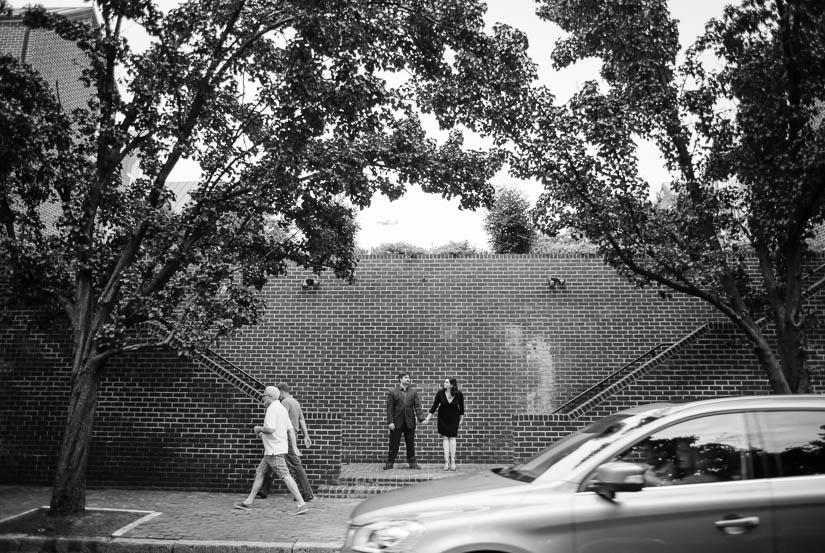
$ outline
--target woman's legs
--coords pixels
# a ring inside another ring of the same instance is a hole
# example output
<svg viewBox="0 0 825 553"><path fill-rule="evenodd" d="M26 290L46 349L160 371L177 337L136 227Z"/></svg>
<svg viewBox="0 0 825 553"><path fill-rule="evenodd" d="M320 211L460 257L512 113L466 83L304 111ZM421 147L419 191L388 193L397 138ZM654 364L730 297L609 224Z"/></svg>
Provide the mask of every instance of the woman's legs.
<svg viewBox="0 0 825 553"><path fill-rule="evenodd" d="M450 466L450 438L443 436L443 442L444 464L444 470L449 470Z"/></svg>
<svg viewBox="0 0 825 553"><path fill-rule="evenodd" d="M449 443L449 454L451 459L451 463L450 467L452 470L456 470L456 461L455 463L456 455L456 437L452 437L448 439Z"/></svg>

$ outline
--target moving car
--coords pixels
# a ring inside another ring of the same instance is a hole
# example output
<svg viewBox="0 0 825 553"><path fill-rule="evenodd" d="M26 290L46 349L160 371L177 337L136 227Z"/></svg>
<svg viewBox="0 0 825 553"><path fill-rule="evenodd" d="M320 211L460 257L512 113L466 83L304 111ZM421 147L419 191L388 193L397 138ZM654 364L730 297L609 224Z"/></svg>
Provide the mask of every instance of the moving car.
<svg viewBox="0 0 825 553"><path fill-rule="evenodd" d="M644 406L616 413L560 440L525 463L435 481L378 495L361 503L352 512L344 551L348 553L683 553L812 553L825 551L825 395L755 396Z"/></svg>

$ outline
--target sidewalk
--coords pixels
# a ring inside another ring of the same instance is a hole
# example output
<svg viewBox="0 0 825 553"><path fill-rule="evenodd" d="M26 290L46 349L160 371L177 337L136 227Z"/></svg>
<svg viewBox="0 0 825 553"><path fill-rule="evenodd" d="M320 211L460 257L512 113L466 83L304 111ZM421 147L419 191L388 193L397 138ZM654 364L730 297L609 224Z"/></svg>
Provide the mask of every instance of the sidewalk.
<svg viewBox="0 0 825 553"><path fill-rule="evenodd" d="M244 494L142 490L101 489L87 491L87 508L102 508L152 511L159 514L145 520L117 537L79 538L63 539L0 535L0 551L76 551L129 553L146 552L156 553L185 551L191 553L222 551L240 553L268 552L273 553L332 553L340 551L344 543L348 516L361 499L335 499L317 498L310 504L310 511L307 515L287 516L287 512L296 506L290 496L280 495L255 500L252 511L244 511L233 508L234 503L244 499ZM52 488L24 486L0 486L0 520L49 504Z"/></svg>
<svg viewBox="0 0 825 553"><path fill-rule="evenodd" d="M290 495L272 495L265 499L256 499L250 511L235 509L233 504L246 498L246 494L153 490L89 489L87 493L87 509L99 508L150 511L139 523L120 530L117 536L62 539L0 535L0 551L38 552L42 551L112 553L214 553L218 552L239 553L337 553L342 549L346 536L346 523L353 508L363 500L350 497L318 497L309 504L310 511L306 515L290 516L286 513L296 507ZM384 471L381 464L351 464L342 467L341 481L377 491L400 485L408 485L425 480L451 477L497 466L462 464L458 473L441 471L441 464L422 464L422 470L410 470L402 465L393 470ZM48 506L52 488L28 486L0 486L0 521L39 507ZM327 495L336 495L336 489L330 489Z"/></svg>
<svg viewBox="0 0 825 553"><path fill-rule="evenodd" d="M271 495L266 499L256 499L250 511L235 509L233 504L246 498L246 493L220 493L155 490L87 489L87 509L97 508L150 511L139 523L119 530L116 536L62 539L0 535L0 552L161 553L264 553L336 553L341 551L346 538L347 522L351 510L364 499L338 495L337 487L328 487L325 494L333 497L318 497L309 504L309 514L295 516L286 514L296 506L290 495ZM384 472L380 463L343 465L340 477L342 490L353 485L375 492L432 479L449 478L501 465L461 464L458 472L444 472L440 464L422 464L422 470L409 470L403 464ZM39 507L48 506L51 496L51 487L0 486L0 521Z"/></svg>

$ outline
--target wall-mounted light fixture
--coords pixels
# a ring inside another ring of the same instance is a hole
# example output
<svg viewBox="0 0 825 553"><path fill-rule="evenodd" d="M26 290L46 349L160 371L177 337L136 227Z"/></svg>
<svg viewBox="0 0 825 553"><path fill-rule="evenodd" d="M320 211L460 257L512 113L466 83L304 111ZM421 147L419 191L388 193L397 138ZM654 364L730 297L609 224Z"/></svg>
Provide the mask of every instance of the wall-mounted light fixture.
<svg viewBox="0 0 825 553"><path fill-rule="evenodd" d="M551 277L547 279L548 288L553 289L559 287L564 287L566 283L566 279L562 278L555 277Z"/></svg>
<svg viewBox="0 0 825 553"><path fill-rule="evenodd" d="M317 289L320 285L320 280L317 278L307 278L302 282L301 286L303 290L313 289Z"/></svg>

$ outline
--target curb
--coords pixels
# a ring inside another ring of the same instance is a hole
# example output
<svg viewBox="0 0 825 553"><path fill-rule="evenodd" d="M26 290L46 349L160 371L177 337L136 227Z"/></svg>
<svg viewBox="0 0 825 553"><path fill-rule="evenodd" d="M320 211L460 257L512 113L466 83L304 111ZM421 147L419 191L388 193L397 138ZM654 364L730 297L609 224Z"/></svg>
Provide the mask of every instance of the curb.
<svg viewBox="0 0 825 553"><path fill-rule="evenodd" d="M0 540L0 551L24 553L185 553L340 553L343 548L343 542L255 542L210 540L176 540L96 537L56 538L22 535L1 535Z"/></svg>

